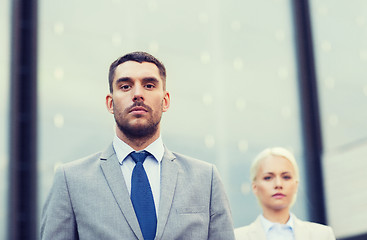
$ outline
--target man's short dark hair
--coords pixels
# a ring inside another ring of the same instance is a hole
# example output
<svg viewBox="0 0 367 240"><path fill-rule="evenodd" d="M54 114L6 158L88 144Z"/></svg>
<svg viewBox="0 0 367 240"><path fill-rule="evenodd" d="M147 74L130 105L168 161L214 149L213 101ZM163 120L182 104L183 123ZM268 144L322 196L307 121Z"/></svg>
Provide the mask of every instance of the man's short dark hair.
<svg viewBox="0 0 367 240"><path fill-rule="evenodd" d="M121 57L116 60L110 65L109 72L109 86L111 94L113 91L113 80L115 75L115 71L118 66L123 63L127 61L133 61L141 63L144 62L149 62L155 64L159 70L160 75L163 81L163 88L165 91L166 85L166 71L165 67L162 62L161 62L156 58L150 54L145 52L138 51L136 52L129 53Z"/></svg>

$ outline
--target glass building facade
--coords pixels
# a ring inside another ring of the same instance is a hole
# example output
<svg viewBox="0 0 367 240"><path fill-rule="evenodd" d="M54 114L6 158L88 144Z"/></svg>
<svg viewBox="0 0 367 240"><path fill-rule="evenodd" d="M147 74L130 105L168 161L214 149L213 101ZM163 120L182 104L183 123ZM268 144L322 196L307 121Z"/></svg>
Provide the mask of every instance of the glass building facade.
<svg viewBox="0 0 367 240"><path fill-rule="evenodd" d="M367 68L367 11L367 3L363 1L335 1L326 0L322 1L311 1L311 10L312 14L316 62L320 101L320 108L324 149L323 154L324 182L329 223L334 229L337 236L344 237L366 233L367 229L365 222L367 221L367 192L364 188L367 182L364 177L367 166Z"/></svg>
<svg viewBox="0 0 367 240"><path fill-rule="evenodd" d="M108 92L108 67L117 57L132 51L146 51L161 59L167 69L167 89L171 95L171 107L162 120L162 139L169 149L213 163L218 167L230 201L235 227L246 225L253 221L261 210L251 190L249 170L252 159L265 147L282 146L293 151L300 166L301 178L297 201L292 210L299 218L309 220L313 210L306 184L314 175L305 172L307 150L304 143L298 73L293 1L283 0L179 1L159 0L129 1L125 0L87 1L72 1L38 0L38 203L39 215L53 180L54 169L59 163L71 161L103 149L111 142L114 135L114 120L105 108L105 97ZM310 7L323 149L321 157L325 203L327 223L332 226L339 240L367 233L367 193L364 189L367 179L363 177L367 164L367 33L367 1L353 1L309 0ZM10 41L11 0L0 1L0 62L0 115L0 239L6 239L8 181L7 172L10 157L8 153Z"/></svg>

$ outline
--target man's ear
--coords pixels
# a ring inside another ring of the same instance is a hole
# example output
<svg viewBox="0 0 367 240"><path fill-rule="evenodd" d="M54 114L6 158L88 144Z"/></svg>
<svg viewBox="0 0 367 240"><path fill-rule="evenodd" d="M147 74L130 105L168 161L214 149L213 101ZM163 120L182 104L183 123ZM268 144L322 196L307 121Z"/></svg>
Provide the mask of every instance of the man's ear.
<svg viewBox="0 0 367 240"><path fill-rule="evenodd" d="M163 103L162 106L163 104L162 111L164 112L168 111L170 104L170 95L168 91L165 91L165 94L163 99Z"/></svg>
<svg viewBox="0 0 367 240"><path fill-rule="evenodd" d="M110 92L108 95L107 93L106 100L106 106L108 111L112 114L114 113L113 104L113 100L112 95Z"/></svg>

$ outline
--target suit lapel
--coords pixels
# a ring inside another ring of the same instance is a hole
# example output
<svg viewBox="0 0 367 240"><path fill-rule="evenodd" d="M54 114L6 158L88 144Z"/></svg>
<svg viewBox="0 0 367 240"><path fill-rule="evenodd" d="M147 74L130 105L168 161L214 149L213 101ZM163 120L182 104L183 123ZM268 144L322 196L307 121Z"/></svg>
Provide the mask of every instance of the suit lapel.
<svg viewBox="0 0 367 240"><path fill-rule="evenodd" d="M162 160L161 167L161 173L160 200L158 217L157 230L157 239L161 238L171 209L172 203L177 181L178 171L178 167L174 160L175 156L165 147L165 153Z"/></svg>
<svg viewBox="0 0 367 240"><path fill-rule="evenodd" d="M130 227L137 237L139 239L143 239L143 237L133 208L125 181L123 176L121 170L117 157L113 148L112 143L101 155L101 166L103 173L114 196L122 213Z"/></svg>

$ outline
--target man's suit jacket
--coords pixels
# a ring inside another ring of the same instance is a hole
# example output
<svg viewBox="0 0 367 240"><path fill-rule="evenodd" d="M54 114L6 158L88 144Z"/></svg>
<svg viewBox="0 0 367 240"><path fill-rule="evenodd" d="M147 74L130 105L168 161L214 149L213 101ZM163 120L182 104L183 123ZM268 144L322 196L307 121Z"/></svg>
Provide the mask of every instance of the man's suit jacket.
<svg viewBox="0 0 367 240"><path fill-rule="evenodd" d="M131 240L143 238L130 198L118 160L111 144L105 151L82 159L61 165L55 172L54 182L43 209L41 224L41 239L48 240L101 239L105 240L126 239ZM234 240L233 226L229 204L217 170L214 165L166 150L161 165L161 190L156 239L168 240L179 239L187 239L194 240L207 239Z"/></svg>
<svg viewBox="0 0 367 240"><path fill-rule="evenodd" d="M293 215L294 219L294 228L295 240L335 240L335 236L331 227L311 222L303 221L299 219ZM254 222L249 225L235 229L235 236L236 240L266 240L266 234L262 225L260 217L258 217Z"/></svg>

